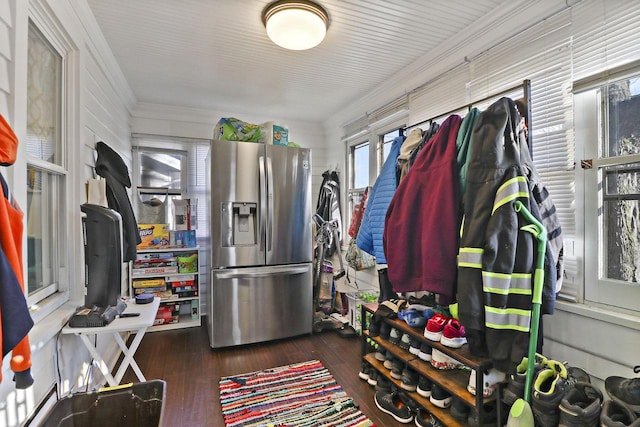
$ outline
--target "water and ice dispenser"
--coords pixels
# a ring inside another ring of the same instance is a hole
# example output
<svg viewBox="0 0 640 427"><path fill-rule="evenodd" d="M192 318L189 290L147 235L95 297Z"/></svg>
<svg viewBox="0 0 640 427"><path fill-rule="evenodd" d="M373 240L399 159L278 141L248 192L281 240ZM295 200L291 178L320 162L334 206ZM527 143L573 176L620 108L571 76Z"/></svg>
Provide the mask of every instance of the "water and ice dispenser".
<svg viewBox="0 0 640 427"><path fill-rule="evenodd" d="M254 245L258 244L258 223L257 212L258 204L246 202L227 202L222 204L222 246L230 247L231 246Z"/></svg>

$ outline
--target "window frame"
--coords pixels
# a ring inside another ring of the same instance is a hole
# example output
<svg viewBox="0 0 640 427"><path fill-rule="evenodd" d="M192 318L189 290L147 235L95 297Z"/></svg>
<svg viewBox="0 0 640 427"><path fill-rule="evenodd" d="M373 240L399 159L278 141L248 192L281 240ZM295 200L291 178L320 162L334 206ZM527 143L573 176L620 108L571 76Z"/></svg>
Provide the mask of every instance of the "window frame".
<svg viewBox="0 0 640 427"><path fill-rule="evenodd" d="M628 282L607 278L603 270L603 263L606 256L603 234L605 225L602 216L604 198L603 181L605 168L614 165L640 162L640 154L617 156L612 156L602 152L607 124L607 118L604 114L606 100L602 95L602 90L611 83L621 80L640 75L640 60L631 66L628 65L619 70L613 70L598 77L589 77L574 83L574 105L576 152L582 152L583 164L576 172L581 178L581 188L576 188L576 194L583 193L581 210L584 216L584 277L597 279L584 281L584 301L589 304L605 307L610 310L637 314L640 310L634 303L640 298L640 287L634 282Z"/></svg>
<svg viewBox="0 0 640 427"><path fill-rule="evenodd" d="M25 286L25 294L33 319L38 322L70 299L70 289L71 259L69 255L72 242L59 236L69 236L70 209L73 204L71 176L72 172L69 168L69 148L76 140L75 128L79 118L79 106L78 102L80 61L78 49L68 34L61 29L54 21L47 5L35 0L30 0L29 5L27 25L28 31L32 24L61 57L60 96L59 134L60 138L58 164L47 162L29 155L21 149L23 169L26 184L26 176L30 167L47 173L56 181L57 191L54 218L52 224L58 237L54 239L55 245L52 269L54 280L50 284L28 295L28 276L24 274ZM28 266L28 255L24 252L23 263L26 273ZM27 216L26 205L27 196L25 187L23 211ZM24 105L26 118L27 105L26 100ZM23 234L27 234L27 225L25 225ZM82 285L77 286L79 294Z"/></svg>

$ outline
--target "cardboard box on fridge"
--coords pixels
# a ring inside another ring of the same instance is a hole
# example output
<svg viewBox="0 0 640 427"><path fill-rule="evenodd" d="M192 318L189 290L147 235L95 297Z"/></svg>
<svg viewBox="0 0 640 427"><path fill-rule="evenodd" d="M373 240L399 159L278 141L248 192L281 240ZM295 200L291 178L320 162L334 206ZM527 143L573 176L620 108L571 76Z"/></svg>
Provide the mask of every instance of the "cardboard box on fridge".
<svg viewBox="0 0 640 427"><path fill-rule="evenodd" d="M138 224L138 231L142 242L136 246L138 250L161 248L168 247L170 242L169 228L169 224Z"/></svg>

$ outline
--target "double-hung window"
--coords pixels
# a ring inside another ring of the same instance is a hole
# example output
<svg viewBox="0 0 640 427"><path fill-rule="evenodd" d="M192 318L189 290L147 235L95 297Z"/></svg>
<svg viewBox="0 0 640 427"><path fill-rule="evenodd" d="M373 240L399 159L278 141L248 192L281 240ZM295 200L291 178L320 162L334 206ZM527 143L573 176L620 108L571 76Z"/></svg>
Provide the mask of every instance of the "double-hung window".
<svg viewBox="0 0 640 427"><path fill-rule="evenodd" d="M640 298L640 209L640 64L636 69L589 86L585 89L578 90L575 97L576 111L576 140L584 145L584 159L581 165L584 171L585 235L585 301L593 302L640 312L637 302Z"/></svg>
<svg viewBox="0 0 640 427"><path fill-rule="evenodd" d="M64 86L64 57L31 20L28 31L27 116L27 125L25 146L27 165L27 205L24 209L26 218L27 256L27 271L25 275L28 289L28 300L30 304L36 303L59 290L60 279L67 261L65 256L66 252L65 223L63 215L66 210L65 188L67 176L65 152L65 135L63 102Z"/></svg>

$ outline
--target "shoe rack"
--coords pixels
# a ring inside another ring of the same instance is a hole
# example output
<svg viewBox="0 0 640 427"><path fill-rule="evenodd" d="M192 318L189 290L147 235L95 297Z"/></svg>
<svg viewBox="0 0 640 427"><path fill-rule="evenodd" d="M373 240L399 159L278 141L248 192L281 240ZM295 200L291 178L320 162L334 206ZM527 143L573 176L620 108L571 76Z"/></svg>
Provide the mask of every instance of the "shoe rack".
<svg viewBox="0 0 640 427"><path fill-rule="evenodd" d="M472 395L467 389L470 371L458 369L450 370L440 370L435 368L429 363L381 337L369 337L367 318L375 313L378 307L378 303L367 303L362 305L361 319L363 323L362 346L363 360L398 387L402 382L391 377L390 372L383 364L374 357L375 349L366 341L369 339L388 351L420 375L428 378L435 384L440 386L472 408L479 408L488 403L495 402L497 409L497 425L500 426L501 413L500 396L500 388L491 396L486 398L482 397L483 383L483 373L493 367L491 360L474 356L469 353L467 343L458 349L449 348L439 342L431 341L424 337L424 328L412 327L398 318L382 320L403 333L408 333L411 337L419 339L421 343L425 343L472 369L476 369L476 396ZM465 422L459 421L451 415L449 408L443 409L432 404L429 399L421 396L416 392L407 392L419 405L440 420L444 425L453 427L470 425ZM476 412L482 417L485 411L480 410ZM483 419L478 423L483 426Z"/></svg>

